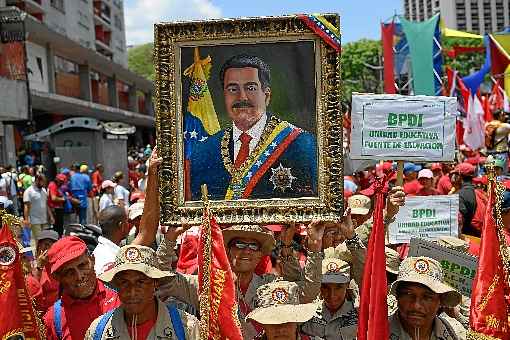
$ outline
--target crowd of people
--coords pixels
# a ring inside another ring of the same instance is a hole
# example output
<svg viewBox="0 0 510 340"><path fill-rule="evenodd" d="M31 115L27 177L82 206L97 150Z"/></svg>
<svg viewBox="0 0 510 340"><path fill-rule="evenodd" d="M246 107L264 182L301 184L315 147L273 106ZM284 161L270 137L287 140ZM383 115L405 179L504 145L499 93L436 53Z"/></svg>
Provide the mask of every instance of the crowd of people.
<svg viewBox="0 0 510 340"><path fill-rule="evenodd" d="M115 173L112 179L105 179L100 163L91 172L86 164L62 170L48 185L44 173L25 167L17 176L11 167L4 169L0 185L4 207L23 214L26 230L30 230L36 247L33 260L27 267L27 284L39 313L44 319L48 339L199 339L198 251L199 227L186 225L164 228L159 225L160 213L157 170L161 161L155 149L149 159L131 163L126 182L122 172ZM409 196L459 195L459 237L441 237L434 241L444 246L476 257L480 255L479 243L487 201L486 156L493 155L496 174L506 188L501 209L507 246L510 245L510 182L507 178L508 131L504 130L502 143L496 138L497 148L475 151L460 145L457 162L447 163L403 164L403 186L397 185L397 162L384 162L344 176L345 215L341 221L313 221L308 225L230 225L221 230L230 265L235 277L235 296L243 339L356 339L363 272L369 239L373 227L375 198L372 184L376 177L389 177L389 190L385 197L384 225L387 229ZM443 266L436 260L428 257L409 256L409 244L386 244L386 263L388 319L390 339L466 339L469 318L470 296L464 296L446 282ZM97 245L91 253L84 240L64 233L65 225L77 221L84 224L92 221L102 229ZM508 124L501 122L497 129L506 129ZM164 236L157 241L157 232Z"/></svg>

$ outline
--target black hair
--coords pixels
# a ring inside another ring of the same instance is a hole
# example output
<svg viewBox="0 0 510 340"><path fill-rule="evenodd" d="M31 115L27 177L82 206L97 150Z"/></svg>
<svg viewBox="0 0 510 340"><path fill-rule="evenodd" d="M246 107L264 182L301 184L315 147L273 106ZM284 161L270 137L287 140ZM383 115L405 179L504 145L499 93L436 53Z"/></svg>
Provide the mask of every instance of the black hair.
<svg viewBox="0 0 510 340"><path fill-rule="evenodd" d="M99 227L100 225L102 231L102 235L107 238L111 238L115 232L119 229L121 224L126 217L126 213L125 209L119 206L114 205L108 207L104 209L99 213L98 221Z"/></svg>
<svg viewBox="0 0 510 340"><path fill-rule="evenodd" d="M252 56L245 54L239 54L241 55L236 55L227 60L223 65L220 71L220 78L223 89L224 87L224 79L226 71L231 68L244 68L249 67L258 69L258 77L261 84L263 90L270 87L270 83L271 79L269 66L260 58L256 56Z"/></svg>

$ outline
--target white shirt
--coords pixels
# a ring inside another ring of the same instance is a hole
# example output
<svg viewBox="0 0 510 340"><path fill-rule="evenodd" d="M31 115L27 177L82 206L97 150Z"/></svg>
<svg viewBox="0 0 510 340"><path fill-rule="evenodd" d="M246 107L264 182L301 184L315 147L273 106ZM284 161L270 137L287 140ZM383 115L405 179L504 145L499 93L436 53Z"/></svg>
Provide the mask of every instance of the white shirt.
<svg viewBox="0 0 510 340"><path fill-rule="evenodd" d="M23 197L23 202L30 203L30 207L29 216L31 224L48 224L47 208L47 204L48 196L45 188L38 189L35 185L31 185L30 187L25 190Z"/></svg>
<svg viewBox="0 0 510 340"><path fill-rule="evenodd" d="M99 204L99 211L101 211L106 208L110 206L114 205L111 194L103 193L103 194L100 199Z"/></svg>
<svg viewBox="0 0 510 340"><path fill-rule="evenodd" d="M9 183L10 185L10 197L12 197L16 196L17 192L17 186L16 181L17 183L17 177L16 173L8 172L2 174L2 177L5 181L7 187Z"/></svg>
<svg viewBox="0 0 510 340"><path fill-rule="evenodd" d="M249 147L250 155L257 145L260 139L265 127L267 120L267 114L264 113L257 123L245 132L253 138L250 140ZM238 128L233 123L233 129L234 151L234 160L236 159L242 144L240 137L243 131Z"/></svg>
<svg viewBox="0 0 510 340"><path fill-rule="evenodd" d="M98 239L98 244L94 250L93 254L95 261L94 269L97 277L112 267L115 261L116 256L120 249L120 247L105 237L99 236Z"/></svg>
<svg viewBox="0 0 510 340"><path fill-rule="evenodd" d="M117 199L122 199L126 208L128 208L130 204L129 203L129 194L130 194L128 190L121 185L119 184L115 187L114 192L114 198Z"/></svg>

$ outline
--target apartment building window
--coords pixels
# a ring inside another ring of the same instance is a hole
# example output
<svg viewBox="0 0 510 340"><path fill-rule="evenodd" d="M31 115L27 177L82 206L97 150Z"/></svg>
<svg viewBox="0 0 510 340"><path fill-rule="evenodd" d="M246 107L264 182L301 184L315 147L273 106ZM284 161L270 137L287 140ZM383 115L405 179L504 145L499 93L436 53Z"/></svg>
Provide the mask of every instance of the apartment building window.
<svg viewBox="0 0 510 340"><path fill-rule="evenodd" d="M63 13L65 13L64 0L50 0L50 5L54 8L58 10Z"/></svg>
<svg viewBox="0 0 510 340"><path fill-rule="evenodd" d="M78 11L78 24L87 30L90 30L90 21L88 15L82 12L83 11Z"/></svg>
<svg viewBox="0 0 510 340"><path fill-rule="evenodd" d="M111 10L109 6L103 2L101 2L101 18L107 22L110 23L111 14Z"/></svg>
<svg viewBox="0 0 510 340"><path fill-rule="evenodd" d="M122 21L119 15L114 15L114 23L115 27L119 29L120 30L124 29L123 28L122 23Z"/></svg>
<svg viewBox="0 0 510 340"><path fill-rule="evenodd" d="M427 10L427 15L429 18L432 14L432 0L427 0L426 6Z"/></svg>
<svg viewBox="0 0 510 340"><path fill-rule="evenodd" d="M69 73L73 74L77 74L79 73L78 64L57 55L55 55L54 59L56 71L59 72Z"/></svg>

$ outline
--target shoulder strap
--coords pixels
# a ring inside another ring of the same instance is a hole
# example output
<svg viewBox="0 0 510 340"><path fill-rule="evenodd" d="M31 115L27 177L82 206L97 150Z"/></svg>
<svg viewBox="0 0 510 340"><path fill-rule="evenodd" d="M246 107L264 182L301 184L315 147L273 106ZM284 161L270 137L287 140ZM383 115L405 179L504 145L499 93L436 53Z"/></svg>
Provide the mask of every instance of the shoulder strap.
<svg viewBox="0 0 510 340"><path fill-rule="evenodd" d="M60 299L55 302L53 306L54 308L53 313L54 311L54 326L57 337L59 340L62 339L62 312L61 299Z"/></svg>
<svg viewBox="0 0 510 340"><path fill-rule="evenodd" d="M177 339L180 340L185 340L185 333L181 318L177 309L175 306L171 304L172 305L166 305L171 318L173 328L174 328L176 335Z"/></svg>
<svg viewBox="0 0 510 340"><path fill-rule="evenodd" d="M95 329L93 337L93 340L101 340L102 336L107 324L115 310L116 309L113 309L102 315Z"/></svg>

